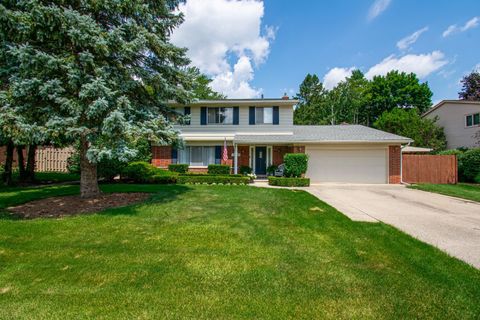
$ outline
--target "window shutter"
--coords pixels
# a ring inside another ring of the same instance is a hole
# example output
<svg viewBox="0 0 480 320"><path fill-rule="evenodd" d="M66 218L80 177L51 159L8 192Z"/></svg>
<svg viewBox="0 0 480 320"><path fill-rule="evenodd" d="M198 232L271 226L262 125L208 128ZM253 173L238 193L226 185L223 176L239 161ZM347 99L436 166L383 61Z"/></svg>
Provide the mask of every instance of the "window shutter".
<svg viewBox="0 0 480 320"><path fill-rule="evenodd" d="M177 163L178 155L178 151L177 149L172 147L171 152L171 162L172 164L176 164Z"/></svg>
<svg viewBox="0 0 480 320"><path fill-rule="evenodd" d="M251 106L250 108L249 106L249 125L255 125L255 107Z"/></svg>
<svg viewBox="0 0 480 320"><path fill-rule="evenodd" d="M189 107L184 107L184 113L185 117L187 115L191 115L191 108ZM190 119L185 123L189 125L190 125L191 121L191 119Z"/></svg>
<svg viewBox="0 0 480 320"><path fill-rule="evenodd" d="M207 108L205 107L201 107L201 125L206 125L207 123Z"/></svg>
<svg viewBox="0 0 480 320"><path fill-rule="evenodd" d="M221 164L221 160L222 146L215 146L215 164Z"/></svg>
<svg viewBox="0 0 480 320"><path fill-rule="evenodd" d="M239 107L233 107L233 123L234 125L238 125L239 123Z"/></svg>
<svg viewBox="0 0 480 320"><path fill-rule="evenodd" d="M273 123L274 125L278 125L279 123L279 108L278 106L274 106L273 109Z"/></svg>

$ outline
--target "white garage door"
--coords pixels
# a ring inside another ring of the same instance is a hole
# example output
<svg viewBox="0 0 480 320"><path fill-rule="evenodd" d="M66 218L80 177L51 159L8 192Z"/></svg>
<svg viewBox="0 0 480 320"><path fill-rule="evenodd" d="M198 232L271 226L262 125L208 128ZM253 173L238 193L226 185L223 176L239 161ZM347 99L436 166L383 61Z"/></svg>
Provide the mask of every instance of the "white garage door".
<svg viewBox="0 0 480 320"><path fill-rule="evenodd" d="M384 148L375 148L367 149L363 148L349 149L335 149L308 147L307 145L306 152L309 156L307 175L313 183L331 182L348 183L387 183L387 150Z"/></svg>

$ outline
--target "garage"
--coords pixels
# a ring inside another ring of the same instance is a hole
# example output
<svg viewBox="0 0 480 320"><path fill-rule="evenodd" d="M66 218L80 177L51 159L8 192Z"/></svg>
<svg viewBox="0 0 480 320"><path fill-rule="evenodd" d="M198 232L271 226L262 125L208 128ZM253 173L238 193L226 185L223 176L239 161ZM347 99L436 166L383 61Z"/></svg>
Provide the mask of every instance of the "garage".
<svg viewBox="0 0 480 320"><path fill-rule="evenodd" d="M356 183L377 184L388 183L388 147L351 147L339 148L316 146L306 146L305 152L309 155L308 169L306 175L311 179L312 183Z"/></svg>

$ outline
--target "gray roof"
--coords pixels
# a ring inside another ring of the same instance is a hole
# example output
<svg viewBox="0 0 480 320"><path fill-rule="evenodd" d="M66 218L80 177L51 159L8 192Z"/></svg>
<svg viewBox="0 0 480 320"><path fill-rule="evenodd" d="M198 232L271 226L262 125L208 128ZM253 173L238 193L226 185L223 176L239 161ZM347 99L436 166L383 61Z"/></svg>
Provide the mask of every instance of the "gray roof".
<svg viewBox="0 0 480 320"><path fill-rule="evenodd" d="M407 143L412 141L411 139L361 125L333 125L311 126L301 126L293 125L293 135L284 135L260 134L256 135L252 134L245 135L237 134L234 139L235 143L316 143L340 142L347 143L349 142L354 143L368 142L379 143Z"/></svg>

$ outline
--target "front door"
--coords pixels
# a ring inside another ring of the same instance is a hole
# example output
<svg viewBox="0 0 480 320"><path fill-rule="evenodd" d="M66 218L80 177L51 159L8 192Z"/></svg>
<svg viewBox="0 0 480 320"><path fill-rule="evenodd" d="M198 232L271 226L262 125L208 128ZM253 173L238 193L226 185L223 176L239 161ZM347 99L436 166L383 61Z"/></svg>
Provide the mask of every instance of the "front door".
<svg viewBox="0 0 480 320"><path fill-rule="evenodd" d="M255 174L260 175L265 175L266 173L266 163L267 157L266 153L267 149L266 147L256 147L255 150Z"/></svg>

